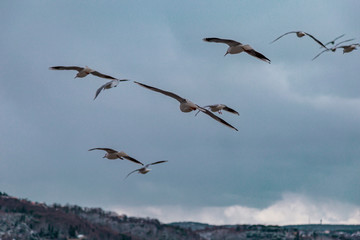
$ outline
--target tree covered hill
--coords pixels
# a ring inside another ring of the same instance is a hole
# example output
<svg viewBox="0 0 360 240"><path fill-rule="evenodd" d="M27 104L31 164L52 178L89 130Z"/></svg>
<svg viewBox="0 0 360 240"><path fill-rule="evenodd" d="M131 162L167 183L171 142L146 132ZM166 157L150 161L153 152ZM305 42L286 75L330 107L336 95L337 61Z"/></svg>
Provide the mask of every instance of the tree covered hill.
<svg viewBox="0 0 360 240"><path fill-rule="evenodd" d="M179 222L168 224L164 224L155 219L129 217L125 215L120 215L114 212L105 211L99 208L85 208L74 205L68 205L62 206L58 204L47 205L43 203L33 202L26 199L19 199L0 192L0 240L20 239L25 240L66 239L97 239L101 240L114 239L120 240L125 239L139 240L140 239L148 239L155 240L159 239L184 240L231 240L254 239L276 239L281 240L302 239L315 240L319 239L326 240L335 239L360 240L360 225L303 225L281 226L251 225L227 225L217 226L203 223L189 222Z"/></svg>

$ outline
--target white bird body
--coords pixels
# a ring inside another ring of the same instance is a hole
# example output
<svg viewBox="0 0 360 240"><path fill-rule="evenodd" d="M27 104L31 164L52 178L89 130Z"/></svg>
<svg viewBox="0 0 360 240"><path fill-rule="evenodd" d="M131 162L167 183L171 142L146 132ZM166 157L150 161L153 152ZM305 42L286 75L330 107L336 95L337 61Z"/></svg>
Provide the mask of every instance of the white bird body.
<svg viewBox="0 0 360 240"><path fill-rule="evenodd" d="M297 37L301 38L302 37L306 35L306 33L302 31L297 31L299 32L296 32Z"/></svg>
<svg viewBox="0 0 360 240"><path fill-rule="evenodd" d="M142 174L145 174L151 171L151 169L147 168L141 168L143 169L139 169L138 172Z"/></svg>
<svg viewBox="0 0 360 240"><path fill-rule="evenodd" d="M116 80L112 80L106 83L99 88L97 90L95 94L94 100L96 99L99 94L102 90L109 89L117 86L120 82L125 81L130 81L127 79L114 79Z"/></svg>
<svg viewBox="0 0 360 240"><path fill-rule="evenodd" d="M185 113L193 111L198 110L206 114L214 119L219 122L237 131L239 131L237 129L228 123L224 120L215 115L208 110L199 106L188 100L179 96L174 93L160 89L134 81L137 84L145 88L149 89L153 91L158 92L175 99L180 103L180 110Z"/></svg>
<svg viewBox="0 0 360 240"><path fill-rule="evenodd" d="M183 112L189 112L193 111L197 109L197 105L192 102L189 100L185 99L185 101L180 103L180 110Z"/></svg>
<svg viewBox="0 0 360 240"><path fill-rule="evenodd" d="M360 44L350 44L352 45L340 46L337 48L343 48L343 53L348 53L354 51L352 50L357 50L357 46L360 46Z"/></svg>
<svg viewBox="0 0 360 240"><path fill-rule="evenodd" d="M243 52L244 50L245 45L243 45L239 44L241 45L237 45L232 47L228 47L226 54L237 54ZM250 46L248 45L246 45L246 46Z"/></svg>
<svg viewBox="0 0 360 240"><path fill-rule="evenodd" d="M224 56L225 56L228 54L237 54L243 52L245 52L252 56L257 58L268 63L272 62L262 54L254 50L251 46L247 44L243 44L239 42L232 40L228 39L214 38L204 38L203 41L209 42L222 43L226 44L229 46Z"/></svg>
<svg viewBox="0 0 360 240"><path fill-rule="evenodd" d="M102 150L106 151L106 153L103 158L106 158L110 160L114 160L118 159L125 160L123 159L129 160L138 164L143 165L145 165L144 164L137 160L131 157L123 151L117 151L113 149L109 148L91 148L93 149L89 149L89 151L98 150Z"/></svg>
<svg viewBox="0 0 360 240"><path fill-rule="evenodd" d="M84 68L76 74L75 78L82 78L86 76L92 72L93 72L95 71L87 66L84 67L86 68Z"/></svg>

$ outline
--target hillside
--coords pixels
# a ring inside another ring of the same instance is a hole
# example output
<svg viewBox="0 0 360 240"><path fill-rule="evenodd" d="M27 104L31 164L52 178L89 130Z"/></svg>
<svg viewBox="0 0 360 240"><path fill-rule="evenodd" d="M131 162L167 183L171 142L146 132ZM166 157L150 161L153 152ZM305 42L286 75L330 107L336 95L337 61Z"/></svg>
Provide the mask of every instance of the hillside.
<svg viewBox="0 0 360 240"><path fill-rule="evenodd" d="M62 206L55 204L49 206L45 204L30 201L9 196L0 192L0 239L4 240L13 239L103 239L134 239L200 239L197 234L190 231L173 226L162 224L157 220L129 217L125 215L119 215L113 212L106 212L99 208L82 208L78 206Z"/></svg>
<svg viewBox="0 0 360 240"><path fill-rule="evenodd" d="M155 219L130 217L112 212L108 212L98 208L85 208L70 205L62 206L58 204L48 205L41 203L34 202L24 199L19 199L0 192L0 240L20 239L25 240L64 239L99 239L103 240L110 239L130 239L134 240L143 239L178 239L201 240L262 239L321 239L325 240L334 239L339 239L360 240L360 225L304 225L284 226L246 225L230 225L216 226L207 224L192 222L180 222L168 224L163 224Z"/></svg>

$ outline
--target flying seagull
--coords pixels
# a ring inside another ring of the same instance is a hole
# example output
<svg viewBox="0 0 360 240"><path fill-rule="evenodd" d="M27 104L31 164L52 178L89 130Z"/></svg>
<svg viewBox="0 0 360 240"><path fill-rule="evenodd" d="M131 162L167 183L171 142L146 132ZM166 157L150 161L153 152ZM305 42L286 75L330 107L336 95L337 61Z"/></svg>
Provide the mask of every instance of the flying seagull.
<svg viewBox="0 0 360 240"><path fill-rule="evenodd" d="M341 35L337 37L331 41L330 41L324 45L326 46L330 44L335 45L335 41L343 37L344 36L346 35L344 34Z"/></svg>
<svg viewBox="0 0 360 240"><path fill-rule="evenodd" d="M78 71L78 72L75 77L76 78L81 78L85 77L89 74L90 74L103 78L108 79L115 80L117 79L111 76L107 75L106 75L94 70L89 68L88 66L84 67L72 66L54 66L49 68L51 70L74 70Z"/></svg>
<svg viewBox="0 0 360 240"><path fill-rule="evenodd" d="M137 84L153 91L161 93L165 95L173 98L180 102L180 110L185 113L193 111L198 110L208 115L217 121L237 131L239 131L237 129L222 119L218 117L212 113L208 110L199 106L196 104L171 92L166 91L150 86L134 81Z"/></svg>
<svg viewBox="0 0 360 240"><path fill-rule="evenodd" d="M122 160L126 159L141 165L145 165L144 164L137 160L131 157L125 153L126 152L120 151L120 152L110 148L93 148L88 150L88 151L99 150L103 150L107 152L103 158L106 158L110 160L120 159Z"/></svg>
<svg viewBox="0 0 360 240"><path fill-rule="evenodd" d="M347 45L339 46L340 44L350 41L354 40L354 38L352 39L350 39L342 41L336 44L334 47L326 49L321 52L315 56L312 60L316 59L318 57L325 52L330 51L335 52L337 48L343 48L343 53L350 52L355 49L356 49L356 46L350 47L353 45Z"/></svg>
<svg viewBox="0 0 360 240"><path fill-rule="evenodd" d="M360 46L360 44L358 43L354 44L339 46L336 48L343 48L343 53L348 53L354 51L352 50L357 50L357 47Z"/></svg>
<svg viewBox="0 0 360 240"><path fill-rule="evenodd" d="M224 56L225 56L228 54L235 54L243 52L249 53L248 54L266 62L270 63L271 61L262 54L256 51L249 45L245 45L239 42L233 40L216 38L204 38L203 41L210 42L220 43L224 43L228 45L229 46Z"/></svg>
<svg viewBox="0 0 360 240"><path fill-rule="evenodd" d="M222 114L221 110L227 111L231 113L239 115L239 113L233 109L226 106L227 105L221 104L212 104L214 105L209 105L202 107L204 108L208 108L213 112L219 112L217 113ZM197 115L200 111L199 111L195 114Z"/></svg>
<svg viewBox="0 0 360 240"><path fill-rule="evenodd" d="M311 34L301 31L291 31L289 32L288 32L280 36L271 42L272 43L276 41L282 37L288 34L295 33L296 33L297 37L301 38L302 37L306 35L310 37L315 41L322 46L322 47L327 48L325 45L313 36Z"/></svg>
<svg viewBox="0 0 360 240"><path fill-rule="evenodd" d="M168 162L164 160L161 161L158 161L153 163L147 164L143 167L135 170L129 173L124 179L124 180L130 175L135 172L142 173L140 174L145 174L149 172L150 171L152 170L148 168L150 165L153 165L161 163Z"/></svg>
<svg viewBox="0 0 360 240"><path fill-rule="evenodd" d="M106 83L99 88L97 89L94 99L94 101L102 90L109 89L115 87L121 82L126 81L130 81L127 79L115 79L117 80L112 80Z"/></svg>

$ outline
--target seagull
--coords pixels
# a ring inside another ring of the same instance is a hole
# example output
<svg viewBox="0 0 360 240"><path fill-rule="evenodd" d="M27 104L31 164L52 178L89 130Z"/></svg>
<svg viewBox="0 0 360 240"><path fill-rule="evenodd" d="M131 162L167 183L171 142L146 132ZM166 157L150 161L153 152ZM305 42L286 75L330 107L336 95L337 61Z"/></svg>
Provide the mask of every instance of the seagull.
<svg viewBox="0 0 360 240"><path fill-rule="evenodd" d="M310 34L302 31L291 31L289 32L288 32L280 36L271 42L272 43L276 41L282 37L288 34L295 33L296 33L297 37L301 38L302 37L306 35L310 37L323 47L327 49L327 47L321 42Z"/></svg>
<svg viewBox="0 0 360 240"><path fill-rule="evenodd" d="M227 111L231 113L239 115L239 113L233 109L230 108L223 104L212 104L214 105L209 105L202 107L205 108L211 108L209 109L213 112L219 112L217 113L222 114L221 110ZM197 115L200 111L199 111L195 114Z"/></svg>
<svg viewBox="0 0 360 240"><path fill-rule="evenodd" d="M131 161L141 165L145 165L144 164L137 160L127 155L125 152L121 151L120 152L110 148L93 148L88 150L88 151L99 150L103 150L107 152L103 158L108 158L106 159L112 160L119 159L124 160L124 158Z"/></svg>
<svg viewBox="0 0 360 240"><path fill-rule="evenodd" d="M90 69L87 65L85 68L76 66L55 66L48 68L51 70L74 70L78 71L78 72L74 78L81 78L85 77L89 74L90 74L103 78L108 79L115 80L117 79L111 76L107 75L106 75L92 69Z"/></svg>
<svg viewBox="0 0 360 240"><path fill-rule="evenodd" d="M330 41L324 45L326 46L330 44L335 45L335 41L343 37L344 36L346 35L344 34L343 34L339 36L334 39L335 40Z"/></svg>
<svg viewBox="0 0 360 240"><path fill-rule="evenodd" d="M164 160L161 161L158 161L153 163L147 164L143 167L135 170L129 173L124 179L125 180L128 176L137 171L138 173L145 174L149 172L150 171L152 170L148 168L150 165L153 165L161 163L168 162Z"/></svg>
<svg viewBox="0 0 360 240"><path fill-rule="evenodd" d="M354 44L353 44L336 47L339 48L343 48L343 53L348 53L354 51L352 50L357 50L357 47L360 46L360 44L358 43Z"/></svg>
<svg viewBox="0 0 360 240"><path fill-rule="evenodd" d="M130 81L127 79L114 79L116 80L112 80L106 83L99 88L97 89L94 99L95 100L96 98L102 90L109 89L115 87L121 82L126 81Z"/></svg>
<svg viewBox="0 0 360 240"><path fill-rule="evenodd" d="M173 98L179 101L180 103L180 110L185 113L193 111L198 110L208 115L217 121L237 131L239 131L237 129L222 119L218 117L212 113L210 111L195 104L189 100L181 97L171 92L166 91L150 86L134 81L137 84L153 91L161 93L165 95Z"/></svg>
<svg viewBox="0 0 360 240"><path fill-rule="evenodd" d="M316 59L318 57L325 52L330 51L335 52L337 48L343 48L343 53L350 52L355 49L356 49L356 46L351 47L351 45L347 45L339 46L340 44L350 41L354 40L354 38L352 39L350 39L342 41L338 43L333 47L328 49L328 48L324 50L314 57L312 60ZM347 48L347 50L344 49ZM351 49L352 48L354 49Z"/></svg>
<svg viewBox="0 0 360 240"><path fill-rule="evenodd" d="M220 43L224 43L228 45L229 47L227 50L227 51L224 56L225 56L228 54L235 54L239 53L244 52L244 51L250 55L255 57L266 62L270 63L271 61L262 54L256 51L249 45L245 45L239 42L233 40L216 38L203 38L203 41L210 42Z"/></svg>

